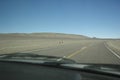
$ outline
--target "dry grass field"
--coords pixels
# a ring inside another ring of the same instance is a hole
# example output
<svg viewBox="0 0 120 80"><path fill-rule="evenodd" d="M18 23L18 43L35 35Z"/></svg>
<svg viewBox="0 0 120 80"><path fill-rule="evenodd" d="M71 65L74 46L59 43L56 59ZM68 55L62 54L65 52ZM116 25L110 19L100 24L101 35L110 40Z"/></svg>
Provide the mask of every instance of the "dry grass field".
<svg viewBox="0 0 120 80"><path fill-rule="evenodd" d="M3 53L12 53L17 52L28 51L37 49L41 49L46 48L59 46L69 44L76 44L85 45L86 43L86 45L91 43L92 42L96 42L92 40L66 40L52 39L38 39L40 40L36 39L38 40L6 40L0 41L0 51L1 55Z"/></svg>
<svg viewBox="0 0 120 80"><path fill-rule="evenodd" d="M55 47L64 45L69 44L73 44L88 45L92 43L94 43L102 40L98 40L92 39L88 37L80 35L67 34L53 33L36 33L26 34L20 33L22 34L15 33L13 34L0 34L0 54L10 53L21 52L35 50L43 49L51 47ZM120 51L120 40L108 40L107 43L110 48L118 52Z"/></svg>
<svg viewBox="0 0 120 80"><path fill-rule="evenodd" d="M86 39L90 39L87 37L79 35L75 35L61 34L55 33L57 34L49 33L43 33L39 34L41 33L25 34L19 34L15 33L13 34L0 34L0 54L9 53L13 53L17 52L28 51L38 49L42 49L50 47L60 46L62 45L80 43L81 45L83 44L87 44L91 42L92 41L83 40Z"/></svg>

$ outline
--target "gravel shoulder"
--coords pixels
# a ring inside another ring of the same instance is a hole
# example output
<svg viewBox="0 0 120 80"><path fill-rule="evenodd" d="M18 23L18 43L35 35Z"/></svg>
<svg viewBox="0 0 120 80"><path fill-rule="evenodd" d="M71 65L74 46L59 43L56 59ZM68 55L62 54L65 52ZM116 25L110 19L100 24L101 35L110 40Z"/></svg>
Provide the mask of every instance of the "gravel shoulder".
<svg viewBox="0 0 120 80"><path fill-rule="evenodd" d="M110 40L106 42L109 48L119 55L120 55L120 40Z"/></svg>

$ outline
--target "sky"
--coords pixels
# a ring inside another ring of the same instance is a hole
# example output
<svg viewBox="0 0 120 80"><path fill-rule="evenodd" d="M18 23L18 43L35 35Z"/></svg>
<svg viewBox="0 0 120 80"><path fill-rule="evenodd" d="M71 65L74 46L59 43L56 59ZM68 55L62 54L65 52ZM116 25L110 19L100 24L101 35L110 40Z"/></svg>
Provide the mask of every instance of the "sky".
<svg viewBox="0 0 120 80"><path fill-rule="evenodd" d="M120 38L120 0L0 0L0 33L24 33L43 32L51 32L60 33L75 34L86 35L84 36L103 38Z"/></svg>

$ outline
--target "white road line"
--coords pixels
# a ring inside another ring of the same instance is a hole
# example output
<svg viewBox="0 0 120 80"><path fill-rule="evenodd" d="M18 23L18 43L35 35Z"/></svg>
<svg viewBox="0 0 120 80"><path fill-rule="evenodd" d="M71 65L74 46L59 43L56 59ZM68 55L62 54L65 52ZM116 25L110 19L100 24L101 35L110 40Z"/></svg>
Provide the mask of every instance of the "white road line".
<svg viewBox="0 0 120 80"><path fill-rule="evenodd" d="M38 51L43 50L45 50L45 48L42 48L42 49L30 50L26 51L22 51L22 52L26 52L26 53Z"/></svg>
<svg viewBox="0 0 120 80"><path fill-rule="evenodd" d="M49 47L45 47L37 49L29 50L23 51L21 51L26 53L33 52L37 52L38 51L51 49L51 47L57 47L55 46L47 46Z"/></svg>
<svg viewBox="0 0 120 80"><path fill-rule="evenodd" d="M106 43L104 43L105 47L112 53L119 59L120 59L120 56L115 52L106 45Z"/></svg>
<svg viewBox="0 0 120 80"><path fill-rule="evenodd" d="M1 48L0 51L5 49L6 48Z"/></svg>

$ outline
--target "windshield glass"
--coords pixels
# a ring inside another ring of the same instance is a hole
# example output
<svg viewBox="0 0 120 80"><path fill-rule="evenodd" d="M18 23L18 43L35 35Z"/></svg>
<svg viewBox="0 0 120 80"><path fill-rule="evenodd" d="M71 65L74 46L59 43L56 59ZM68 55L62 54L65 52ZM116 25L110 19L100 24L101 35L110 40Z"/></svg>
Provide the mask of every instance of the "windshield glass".
<svg viewBox="0 0 120 80"><path fill-rule="evenodd" d="M118 0L0 0L0 50L0 54L26 53L43 55L52 56L63 57L61 58L51 58L51 60L56 60L60 61L63 58L71 59L77 62L78 63L84 63L105 64L115 64L120 65L120 1ZM14 59L33 59L35 55L31 56L29 56L25 55L25 56L18 54L19 55L10 56ZM36 60L45 59L50 60L50 58L40 57L36 57L35 56ZM2 55L0 58L2 58L6 55Z"/></svg>

